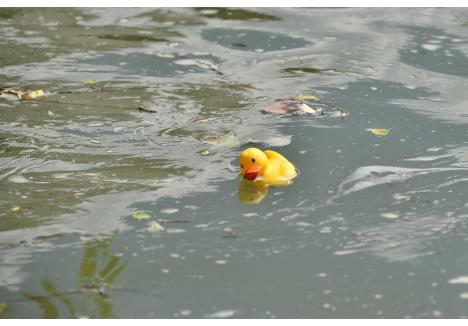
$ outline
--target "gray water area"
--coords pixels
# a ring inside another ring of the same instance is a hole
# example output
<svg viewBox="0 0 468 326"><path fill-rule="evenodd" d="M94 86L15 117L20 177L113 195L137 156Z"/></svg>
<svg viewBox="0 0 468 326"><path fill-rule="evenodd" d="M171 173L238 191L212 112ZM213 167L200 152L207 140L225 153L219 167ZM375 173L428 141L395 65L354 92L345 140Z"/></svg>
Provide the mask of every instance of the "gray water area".
<svg viewBox="0 0 468 326"><path fill-rule="evenodd" d="M68 9L34 8L13 9L1 8L0 13L0 86L44 90L53 94L31 101L0 98L0 318L466 318L468 314L468 189L468 9L394 8L390 9L264 8L225 9L85 8ZM291 185L258 190L246 188L238 174L237 159L242 150L251 146L275 150L286 156L301 172ZM262 114L260 110L278 98L293 97L299 94L315 95L320 100L307 100L308 105L323 109L322 115L305 114L284 116ZM131 213L148 210L152 218L137 220ZM390 129L387 136L372 135L370 128ZM336 108L345 108L350 116L336 117Z"/></svg>

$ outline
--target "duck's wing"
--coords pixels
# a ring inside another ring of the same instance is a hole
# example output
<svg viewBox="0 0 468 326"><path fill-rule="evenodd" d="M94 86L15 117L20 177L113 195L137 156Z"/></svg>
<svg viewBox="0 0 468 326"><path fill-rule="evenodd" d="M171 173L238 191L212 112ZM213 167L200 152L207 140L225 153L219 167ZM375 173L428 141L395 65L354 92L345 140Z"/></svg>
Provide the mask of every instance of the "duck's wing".
<svg viewBox="0 0 468 326"><path fill-rule="evenodd" d="M284 161L289 162L285 157L278 153L274 151L269 150L265 150L267 151L264 151L265 155L269 158L267 159L273 159L286 160Z"/></svg>

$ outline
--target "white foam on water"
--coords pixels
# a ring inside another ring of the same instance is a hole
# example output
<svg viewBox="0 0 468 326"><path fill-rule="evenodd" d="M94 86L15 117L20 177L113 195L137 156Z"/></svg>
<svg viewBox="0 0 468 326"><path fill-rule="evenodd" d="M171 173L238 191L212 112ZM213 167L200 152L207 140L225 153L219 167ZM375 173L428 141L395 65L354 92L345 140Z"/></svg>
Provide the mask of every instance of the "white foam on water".
<svg viewBox="0 0 468 326"><path fill-rule="evenodd" d="M430 51L434 51L438 50L441 46L440 45L432 44L422 44L422 48L424 48L426 50Z"/></svg>
<svg viewBox="0 0 468 326"><path fill-rule="evenodd" d="M161 210L161 213L167 214L171 214L175 213L179 211L177 208L168 208Z"/></svg>
<svg viewBox="0 0 468 326"><path fill-rule="evenodd" d="M388 219L396 219L400 217L401 216L397 213L389 212L385 213L382 213L381 216Z"/></svg>
<svg viewBox="0 0 468 326"><path fill-rule="evenodd" d="M227 318L232 317L235 315L236 311L234 310L221 310L207 316L209 318Z"/></svg>
<svg viewBox="0 0 468 326"><path fill-rule="evenodd" d="M468 276L460 276L449 280L449 283L452 284L468 284Z"/></svg>

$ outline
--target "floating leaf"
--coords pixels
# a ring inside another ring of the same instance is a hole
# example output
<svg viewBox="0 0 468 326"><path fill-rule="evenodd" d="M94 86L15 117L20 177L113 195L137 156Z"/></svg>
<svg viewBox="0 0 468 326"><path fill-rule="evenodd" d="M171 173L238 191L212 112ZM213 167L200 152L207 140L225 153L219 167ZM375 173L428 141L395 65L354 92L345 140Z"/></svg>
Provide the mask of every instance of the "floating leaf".
<svg viewBox="0 0 468 326"><path fill-rule="evenodd" d="M38 296L27 293L24 293L24 296L38 304L42 312L42 318L45 319L49 319L58 318L59 316L59 312L57 308L53 302L48 298L44 296Z"/></svg>
<svg viewBox="0 0 468 326"><path fill-rule="evenodd" d="M141 210L140 211L136 211L132 213L132 217L138 220L149 219L153 217L153 213L151 211L147 211Z"/></svg>
<svg viewBox="0 0 468 326"><path fill-rule="evenodd" d="M154 109L146 107L138 107L138 110L142 112L155 113L156 113L158 112Z"/></svg>
<svg viewBox="0 0 468 326"><path fill-rule="evenodd" d="M155 221L152 221L147 224L147 228L146 228L148 232L153 233L157 233L165 230L165 228Z"/></svg>
<svg viewBox="0 0 468 326"><path fill-rule="evenodd" d="M322 112L322 109L318 108L313 108L304 103L303 102L300 106L301 110L304 112L308 113L317 114Z"/></svg>
<svg viewBox="0 0 468 326"><path fill-rule="evenodd" d="M232 132L228 132L227 134L219 136L208 136L201 139L201 142L207 144L222 146L231 147L235 147L240 146L240 142L238 138Z"/></svg>
<svg viewBox="0 0 468 326"><path fill-rule="evenodd" d="M300 94L296 96L296 100L297 99L301 101L308 100L319 101L319 98L316 96L308 94Z"/></svg>
<svg viewBox="0 0 468 326"><path fill-rule="evenodd" d="M124 41L133 42L147 42L145 41L154 42L165 42L168 40L164 38L153 37L144 35L128 34L101 34L103 35L98 35L98 38L108 40Z"/></svg>
<svg viewBox="0 0 468 326"><path fill-rule="evenodd" d="M4 302L0 302L0 316L6 312L8 307L7 305L8 304Z"/></svg>
<svg viewBox="0 0 468 326"><path fill-rule="evenodd" d="M222 72L220 71L220 67L209 61L200 59L181 59L179 60L174 61L175 64L186 66L196 66L200 68L213 71L222 76Z"/></svg>
<svg viewBox="0 0 468 326"><path fill-rule="evenodd" d="M19 206L14 207L10 208L10 211L13 212L17 212L22 208Z"/></svg>
<svg viewBox="0 0 468 326"><path fill-rule="evenodd" d="M387 136L389 134L390 130L388 129L386 129L370 128L366 129L366 130L377 136Z"/></svg>
<svg viewBox="0 0 468 326"><path fill-rule="evenodd" d="M243 9L221 8L195 8L202 15L206 17L219 19L224 20L240 20L269 21L273 21L282 20L278 17L253 11Z"/></svg>
<svg viewBox="0 0 468 326"><path fill-rule="evenodd" d="M97 83L100 81L94 80L82 80L81 83L85 85L92 85Z"/></svg>
<svg viewBox="0 0 468 326"><path fill-rule="evenodd" d="M281 115L294 114L307 113L318 114L322 112L322 109L318 108L313 108L306 104L301 100L294 98L282 98L276 100L261 111L264 113L274 114Z"/></svg>
<svg viewBox="0 0 468 326"><path fill-rule="evenodd" d="M25 100L31 100L36 99L42 97L47 94L42 90L35 90L31 91L26 91L20 94L20 99Z"/></svg>
<svg viewBox="0 0 468 326"><path fill-rule="evenodd" d="M340 108L336 108L336 116L343 118L349 115L349 112L344 109Z"/></svg>
<svg viewBox="0 0 468 326"><path fill-rule="evenodd" d="M284 69L282 70L289 73L320 73L324 70L318 68L308 67L293 67Z"/></svg>
<svg viewBox="0 0 468 326"><path fill-rule="evenodd" d="M10 97L15 96L19 99L24 100L29 100L36 99L49 94L42 90L27 90L15 87L11 88L4 88L0 89L0 93L1 97Z"/></svg>

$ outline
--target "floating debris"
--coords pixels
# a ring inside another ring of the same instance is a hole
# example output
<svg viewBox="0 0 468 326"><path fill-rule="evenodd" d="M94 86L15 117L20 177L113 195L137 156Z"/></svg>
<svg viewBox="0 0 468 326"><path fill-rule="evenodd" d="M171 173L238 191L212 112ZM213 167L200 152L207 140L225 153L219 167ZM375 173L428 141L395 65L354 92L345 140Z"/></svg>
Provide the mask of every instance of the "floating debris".
<svg viewBox="0 0 468 326"><path fill-rule="evenodd" d="M377 136L387 136L389 134L390 130L391 129L385 129L371 128L366 129L366 130Z"/></svg>
<svg viewBox="0 0 468 326"><path fill-rule="evenodd" d="M289 67L291 68L286 68L281 71L292 74L314 74L321 73L329 71L336 72L336 70L334 69L325 69L310 67Z"/></svg>
<svg viewBox="0 0 468 326"><path fill-rule="evenodd" d="M198 153L202 156L208 156L212 153L208 150L203 150Z"/></svg>
<svg viewBox="0 0 468 326"><path fill-rule="evenodd" d="M92 85L100 82L96 80L82 80L81 83L85 85Z"/></svg>
<svg viewBox="0 0 468 326"><path fill-rule="evenodd" d="M146 230L151 233L156 233L164 231L165 229L164 227L155 221L152 221L147 224Z"/></svg>
<svg viewBox="0 0 468 326"><path fill-rule="evenodd" d="M300 94L295 97L298 100L302 101L306 100L319 101L319 98L316 96L308 94Z"/></svg>
<svg viewBox="0 0 468 326"><path fill-rule="evenodd" d="M104 291L106 290L104 287L92 284L87 284L80 288L80 292L85 293L94 293L106 298L106 297L110 296Z"/></svg>
<svg viewBox="0 0 468 326"><path fill-rule="evenodd" d="M207 136L200 139L201 142L207 144L221 146L232 147L236 147L240 146L240 142L238 138L235 136L233 132L228 132L227 134L219 136Z"/></svg>
<svg viewBox="0 0 468 326"><path fill-rule="evenodd" d="M10 212L17 212L22 208L20 206L17 206L10 208Z"/></svg>
<svg viewBox="0 0 468 326"><path fill-rule="evenodd" d="M338 117L343 118L349 115L350 114L347 110L340 108L336 108L336 113L334 114Z"/></svg>
<svg viewBox="0 0 468 326"><path fill-rule="evenodd" d="M133 218L138 219L136 220L150 219L153 217L153 213L151 211L139 210L141 211L136 211L131 214Z"/></svg>
<svg viewBox="0 0 468 326"><path fill-rule="evenodd" d="M303 101L296 98L283 98L276 100L271 104L261 110L263 113L280 115L295 114L307 113L316 114L320 114L323 110L319 108L314 108L304 103Z"/></svg>
<svg viewBox="0 0 468 326"><path fill-rule="evenodd" d="M10 98L14 97L21 100L30 100L37 99L50 94L40 89L41 90L27 90L20 88L15 87L11 88L0 88L0 97L5 98Z"/></svg>
<svg viewBox="0 0 468 326"><path fill-rule="evenodd" d="M138 110L142 112L155 113L156 113L158 112L154 109L146 107L138 107Z"/></svg>
<svg viewBox="0 0 468 326"><path fill-rule="evenodd" d="M186 66L190 66L191 65L196 66L200 68L213 71L220 75L224 74L220 71L220 67L209 61L200 59L181 59L179 60L174 61L175 64Z"/></svg>

